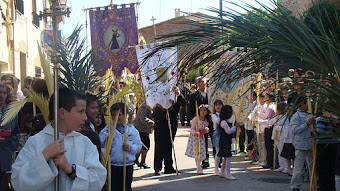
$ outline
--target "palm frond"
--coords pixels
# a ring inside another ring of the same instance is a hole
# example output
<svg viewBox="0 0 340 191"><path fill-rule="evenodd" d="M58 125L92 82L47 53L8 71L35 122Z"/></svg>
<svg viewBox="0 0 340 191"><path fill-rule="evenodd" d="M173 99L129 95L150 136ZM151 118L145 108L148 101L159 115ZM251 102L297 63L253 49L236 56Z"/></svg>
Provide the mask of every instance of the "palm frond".
<svg viewBox="0 0 340 191"><path fill-rule="evenodd" d="M45 55L42 51L40 45L38 45L38 49L40 58L41 64L44 74L44 79L45 79L48 90L49 95L51 96L53 94L54 90L54 85L53 74L52 76L50 67L49 62L47 62Z"/></svg>
<svg viewBox="0 0 340 191"><path fill-rule="evenodd" d="M8 110L5 112L3 121L1 122L1 126L3 126L7 124L9 122L15 118L21 109L25 104L27 101L27 99L23 99L25 100L17 101L13 102L8 105Z"/></svg>
<svg viewBox="0 0 340 191"><path fill-rule="evenodd" d="M260 9L245 2L241 4L233 1L226 1L227 3L238 7L247 12L243 13L230 9L222 11L223 18L200 15L202 22L198 23L182 23L193 25L194 29L168 34L157 38L163 41L169 39L166 43L159 45L146 56L144 61L149 59L160 50L176 46L180 48L178 63L180 63L178 70L181 71L194 69L208 64L205 74L211 76L208 82L222 84L240 81L248 76L261 72L267 78L275 76L277 69L280 76L287 76L288 69L301 67L316 72L317 78L312 80L306 79L298 79L304 80L303 93L311 92L323 99L329 100L329 102L320 102L320 106L340 117L340 97L340 83L339 78L340 64L340 40L339 30L340 26L339 9L324 11L325 7L321 4L315 12L325 14L324 19L319 16L308 13L307 16L315 27L311 28L303 17L299 18L293 16L289 10L273 1L270 6L259 3ZM216 8L210 8L211 12L219 14L220 10Z"/></svg>
<svg viewBox="0 0 340 191"><path fill-rule="evenodd" d="M71 35L67 39L66 46L59 46L57 50L60 55L61 60L60 65L61 63L60 71L62 74L60 78L60 87L66 87L74 89L79 91L83 93L88 92L94 92L94 89L104 81L103 79L99 78L99 73L95 72L94 60L92 57L92 51L86 52L86 48L85 39L80 39L80 34L82 29L82 25L76 27Z"/></svg>
<svg viewBox="0 0 340 191"><path fill-rule="evenodd" d="M37 94L36 92L32 91L31 90L31 96L29 98L25 98L27 99L27 102L29 102L33 103L38 107L42 114L46 123L46 124L50 123L49 118L49 100L45 98L42 94Z"/></svg>

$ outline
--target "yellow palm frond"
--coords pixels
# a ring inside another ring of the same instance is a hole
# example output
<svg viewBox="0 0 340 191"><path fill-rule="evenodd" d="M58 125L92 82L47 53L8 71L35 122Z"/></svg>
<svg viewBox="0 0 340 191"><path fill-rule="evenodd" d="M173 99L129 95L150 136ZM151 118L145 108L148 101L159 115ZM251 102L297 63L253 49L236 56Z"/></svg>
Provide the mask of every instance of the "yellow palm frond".
<svg viewBox="0 0 340 191"><path fill-rule="evenodd" d="M45 55L42 51L40 46L38 45L39 54L41 63L41 67L42 67L44 74L45 77L43 78L45 79L48 90L50 97L53 94L54 90L54 84L53 75L51 73L49 62L47 62Z"/></svg>
<svg viewBox="0 0 340 191"><path fill-rule="evenodd" d="M35 93L37 92L31 91L31 95L28 99L27 97L27 102L31 102L35 104L40 110L43 116L46 123L46 124L50 123L49 118L49 100L45 98L42 94L39 94Z"/></svg>
<svg viewBox="0 0 340 191"><path fill-rule="evenodd" d="M49 110L48 101L42 94L38 94L32 90L27 98L21 101L11 102L13 103L9 104L8 109L5 113L4 115L4 119L1 124L1 126L5 125L6 124L10 121L16 116L17 116L22 107L28 102L34 103L40 110L43 116L46 123L50 123L49 118Z"/></svg>
<svg viewBox="0 0 340 191"><path fill-rule="evenodd" d="M123 97L123 96L128 94L133 92L132 91L130 88L130 86L125 86L122 90L115 94L113 93L110 97L108 106L105 115L107 117L103 117L105 118L105 123L106 121L107 125L110 119L110 113L109 109L113 104L117 103L119 99Z"/></svg>
<svg viewBox="0 0 340 191"><path fill-rule="evenodd" d="M17 115L21 109L25 104L27 101L27 99L23 99L25 100L13 102L8 105L8 109L5 113L4 115L4 119L1 123L1 126L3 126L7 124L7 123L13 119L14 119L15 115L16 117Z"/></svg>
<svg viewBox="0 0 340 191"><path fill-rule="evenodd" d="M111 99L109 103L109 107L111 107L114 103L118 102L119 99L123 97L123 96L128 94L133 93L133 92L130 87L129 85L121 89L121 91L120 91L116 94L114 94L112 99Z"/></svg>
<svg viewBox="0 0 340 191"><path fill-rule="evenodd" d="M110 161L111 145L112 145L113 137L115 132L118 119L119 114L118 116L117 114L114 120L112 125L112 120L110 120L107 127L108 129L108 136L105 143L103 158L102 163L105 168L108 166L110 166L108 162Z"/></svg>

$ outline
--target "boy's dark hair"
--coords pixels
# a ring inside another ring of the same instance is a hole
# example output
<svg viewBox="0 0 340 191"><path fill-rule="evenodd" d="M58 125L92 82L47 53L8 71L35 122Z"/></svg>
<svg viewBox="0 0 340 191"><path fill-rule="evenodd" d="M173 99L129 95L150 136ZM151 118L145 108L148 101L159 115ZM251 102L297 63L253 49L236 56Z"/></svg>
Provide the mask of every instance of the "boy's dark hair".
<svg viewBox="0 0 340 191"><path fill-rule="evenodd" d="M220 117L221 121L224 120L230 119L233 113L233 111L232 106L228 105L224 105L226 106L223 106L221 110Z"/></svg>
<svg viewBox="0 0 340 191"><path fill-rule="evenodd" d="M299 108L302 103L306 103L307 101L307 97L303 94L299 94L296 101L297 106L298 106Z"/></svg>
<svg viewBox="0 0 340 191"><path fill-rule="evenodd" d="M92 102L97 102L98 101L97 96L87 93L86 94L86 106L90 105Z"/></svg>
<svg viewBox="0 0 340 191"><path fill-rule="evenodd" d="M292 93L288 95L288 105L292 106L297 99L299 94L296 92L292 92Z"/></svg>
<svg viewBox="0 0 340 191"><path fill-rule="evenodd" d="M277 107L277 111L281 113L285 111L287 104L285 102L282 102L278 103Z"/></svg>
<svg viewBox="0 0 340 191"><path fill-rule="evenodd" d="M86 96L83 94L75 90L66 88L60 88L59 91L59 108L63 108L68 111L69 111L76 105L76 101L78 100L82 100L86 101ZM55 94L53 93L49 101L49 113L50 111L49 118L50 120L54 120L54 98Z"/></svg>
<svg viewBox="0 0 340 191"><path fill-rule="evenodd" d="M125 109L124 111L125 104L120 102L113 104L110 109L111 116L113 112L116 111L120 110L124 116L125 114Z"/></svg>

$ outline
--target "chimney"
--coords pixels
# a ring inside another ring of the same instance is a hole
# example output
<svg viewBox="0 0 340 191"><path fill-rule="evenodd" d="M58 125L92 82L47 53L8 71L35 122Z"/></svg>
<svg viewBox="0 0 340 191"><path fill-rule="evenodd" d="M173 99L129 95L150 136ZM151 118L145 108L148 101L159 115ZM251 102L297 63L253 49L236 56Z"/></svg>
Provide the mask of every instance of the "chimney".
<svg viewBox="0 0 340 191"><path fill-rule="evenodd" d="M177 8L175 10L175 18L178 17L180 17L180 10L181 9Z"/></svg>

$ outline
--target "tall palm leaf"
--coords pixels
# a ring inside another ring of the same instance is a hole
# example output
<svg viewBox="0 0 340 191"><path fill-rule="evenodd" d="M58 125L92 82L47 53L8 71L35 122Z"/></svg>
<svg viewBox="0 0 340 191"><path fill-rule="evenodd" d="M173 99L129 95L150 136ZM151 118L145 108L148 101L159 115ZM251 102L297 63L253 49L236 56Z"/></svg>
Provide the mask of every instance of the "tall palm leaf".
<svg viewBox="0 0 340 191"><path fill-rule="evenodd" d="M60 45L57 50L60 56L60 62L61 66L60 70L61 74L60 79L60 86L74 89L84 93L88 91L93 92L95 88L103 82L103 80L99 78L98 74L96 73L94 69L98 65L94 65L94 60L92 57L92 51L86 52L86 48L85 39L81 39L80 34L83 26L76 26L72 34L67 38L65 46L64 45Z"/></svg>
<svg viewBox="0 0 340 191"><path fill-rule="evenodd" d="M173 39L159 46L151 52L145 59L149 59L154 53L161 49L175 46L179 46L183 49L190 49L187 54L181 57L179 62L184 61L179 70L196 68L207 63L209 67L206 73L212 73L210 81L222 83L237 81L257 72L261 72L270 67L275 69L280 69L280 76L286 76L287 68L303 67L313 71L319 76L327 77L327 81L331 82L331 86L326 84L324 79L305 79L304 92L312 92L330 100L331 104L320 103L320 106L334 112L335 115L340 116L340 99L338 95L340 94L339 62L340 57L339 51L340 46L338 36L333 34L332 29L339 29L339 18L336 17L337 21L333 22L333 26L329 28L325 28L321 19L312 15L310 17L317 27L318 33L312 31L304 21L303 19L292 16L291 12L284 7L272 1L270 7L259 3L262 8L257 8L247 3L239 4L229 1L227 2L246 11L246 13L241 13L230 9L222 12L223 19L209 17L203 18L207 22L195 23L196 29L171 34L160 37L160 39ZM211 8L212 12L219 13L219 9ZM232 51L237 47L241 47L242 51ZM220 60L222 55L227 55L226 59ZM219 64L216 64L215 60L219 60ZM223 34L221 31L221 26L223 27Z"/></svg>

